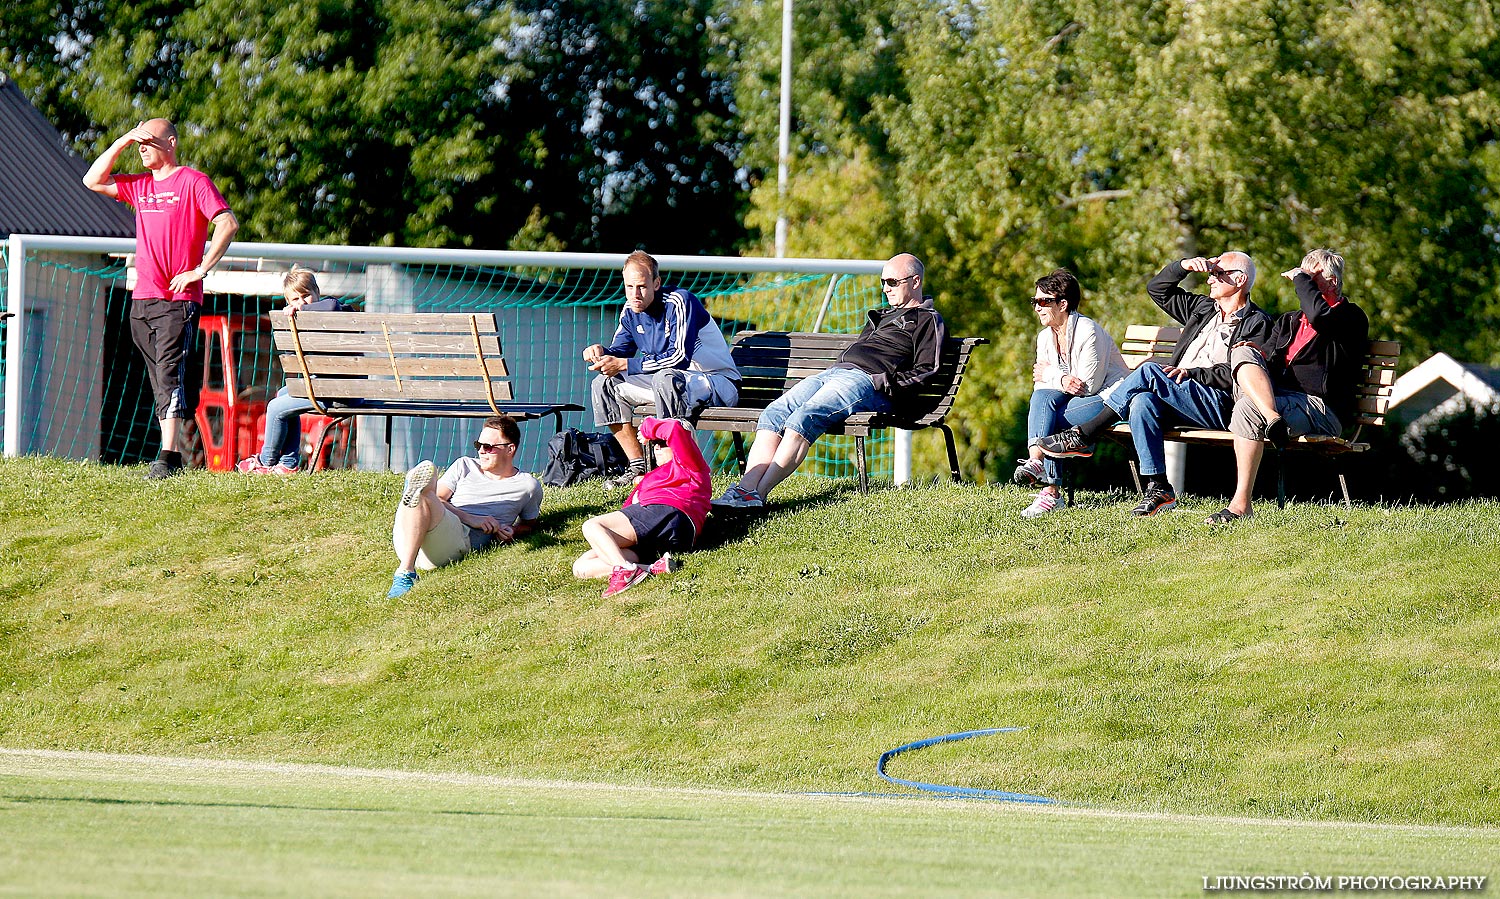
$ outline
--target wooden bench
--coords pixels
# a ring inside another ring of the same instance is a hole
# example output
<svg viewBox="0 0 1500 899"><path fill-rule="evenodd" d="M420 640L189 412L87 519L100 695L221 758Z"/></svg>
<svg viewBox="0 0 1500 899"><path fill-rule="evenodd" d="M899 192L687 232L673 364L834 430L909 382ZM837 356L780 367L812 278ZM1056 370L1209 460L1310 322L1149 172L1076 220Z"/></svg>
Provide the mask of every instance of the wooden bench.
<svg viewBox="0 0 1500 899"><path fill-rule="evenodd" d="M303 312L293 316L282 309L271 313L275 344L291 395L308 399L318 413L337 418L370 415L386 417L386 440L389 454L393 417L486 417L503 414L522 421L553 415L557 431L562 429L562 412L583 411L576 403L515 403L509 372L502 353L498 321L494 313L427 313Z"/></svg>
<svg viewBox="0 0 1500 899"><path fill-rule="evenodd" d="M696 423L700 430L731 432L742 473L745 465L744 433L754 433L761 412L796 383L831 366L859 335L799 332L742 331L733 338L730 350L741 375L738 403L732 407L708 407ZM949 338L943 348L939 371L923 385L909 416L880 413L857 413L827 433L855 437L855 460L861 492L868 492L868 471L864 439L875 431L887 428L914 430L937 428L944 434L952 478L956 483L960 478L954 435L944 421L955 399L973 349L989 341L982 338Z"/></svg>
<svg viewBox="0 0 1500 899"><path fill-rule="evenodd" d="M1400 348L1398 341L1377 340L1369 342L1362 366L1363 375L1356 388L1356 414L1353 422L1354 430L1350 437L1310 436L1296 438L1281 452L1274 453L1276 460L1278 505L1285 507L1285 491L1283 461L1287 452L1308 452L1331 456L1369 451L1371 444L1359 440L1365 429L1382 426L1391 395ZM1130 325L1120 348L1127 364L1132 370L1147 361L1168 362L1181 335L1182 328L1141 325ZM1188 428L1178 428L1165 431L1165 439L1181 443L1232 446L1233 436L1229 431ZM1129 425L1122 423L1113 427L1106 435L1123 442L1130 440ZM1351 503L1345 476L1341 471L1338 476L1346 507ZM1131 469L1138 490L1140 485L1136 463L1132 460Z"/></svg>

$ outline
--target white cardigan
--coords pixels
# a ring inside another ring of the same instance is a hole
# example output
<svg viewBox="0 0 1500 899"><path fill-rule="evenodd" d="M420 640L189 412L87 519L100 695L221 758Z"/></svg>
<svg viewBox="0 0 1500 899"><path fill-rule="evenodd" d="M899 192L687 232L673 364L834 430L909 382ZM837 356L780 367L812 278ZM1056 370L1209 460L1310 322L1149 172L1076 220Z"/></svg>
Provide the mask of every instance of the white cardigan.
<svg viewBox="0 0 1500 899"><path fill-rule="evenodd" d="M1068 345L1067 372L1062 369L1051 327L1043 328L1037 338L1037 362L1046 365L1043 377L1035 382L1035 387L1061 390L1063 374L1070 374L1084 381L1087 386L1085 395L1094 395L1113 386L1130 373L1121 353L1109 334L1093 320L1075 312L1070 314L1067 324Z"/></svg>

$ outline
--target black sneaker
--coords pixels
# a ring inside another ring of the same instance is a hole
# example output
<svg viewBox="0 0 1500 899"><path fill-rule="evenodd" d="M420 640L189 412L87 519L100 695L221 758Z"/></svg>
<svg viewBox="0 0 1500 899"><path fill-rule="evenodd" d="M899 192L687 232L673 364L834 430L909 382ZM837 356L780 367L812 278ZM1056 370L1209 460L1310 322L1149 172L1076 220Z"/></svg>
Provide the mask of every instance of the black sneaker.
<svg viewBox="0 0 1500 899"><path fill-rule="evenodd" d="M647 472L644 460L638 464L633 463L621 474L606 478L603 482L603 487L608 490L633 487L637 479L643 477Z"/></svg>
<svg viewBox="0 0 1500 899"><path fill-rule="evenodd" d="M168 480L183 471L183 465L174 465L162 459L155 459L150 464L144 479L151 481L161 481Z"/></svg>
<svg viewBox="0 0 1500 899"><path fill-rule="evenodd" d="M1177 503L1177 499L1170 487L1153 484L1146 488L1141 502L1130 511L1133 516L1148 516L1173 509Z"/></svg>
<svg viewBox="0 0 1500 899"><path fill-rule="evenodd" d="M1266 440L1279 450L1286 448L1291 439L1285 417L1279 418L1268 426L1266 433Z"/></svg>
<svg viewBox="0 0 1500 899"><path fill-rule="evenodd" d="M1080 429L1075 426L1057 434L1041 438L1039 445L1044 454L1052 458L1090 457L1094 452L1094 445L1083 436Z"/></svg>

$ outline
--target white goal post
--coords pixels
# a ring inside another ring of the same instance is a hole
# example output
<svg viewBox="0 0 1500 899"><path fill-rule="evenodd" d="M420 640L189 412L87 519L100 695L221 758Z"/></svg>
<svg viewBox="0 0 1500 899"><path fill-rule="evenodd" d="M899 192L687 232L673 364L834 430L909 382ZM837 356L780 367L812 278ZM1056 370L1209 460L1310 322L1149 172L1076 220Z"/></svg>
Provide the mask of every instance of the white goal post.
<svg viewBox="0 0 1500 899"><path fill-rule="evenodd" d="M98 459L100 439L59 450L43 431L89 428L99 413L99 388L93 387L92 406L80 398L86 389L58 383L89 341L98 342L101 323L80 322L88 302L72 281L98 275L99 260L114 259L106 294L118 294L133 281L132 239L12 234L6 243L4 306L4 455L39 453ZM437 310L452 302L505 304L505 294L480 282L500 271L513 282L519 273L543 273L536 281L578 279L586 272L598 273L590 297L533 302L554 309L593 306L592 318L577 327L599 330L598 320L612 319L621 299L616 274L627 256L623 253L557 253L236 242L204 283L209 294L249 297L251 312L278 306L281 274L295 262L314 268L329 295L357 295L372 308ZM708 301L720 323L752 320L769 329L856 331L865 310L884 302L876 280L884 264L879 260L856 260L657 255L665 278L701 293L692 278L701 276L703 284L737 282ZM898 485L910 478L910 432L899 432L895 440L893 474ZM64 398L43 399L31 381L38 371L47 373L48 389ZM545 346L551 357L577 353L578 346ZM402 273L440 271L421 284ZM548 336L524 339L561 342L554 322ZM739 311L753 294L755 315Z"/></svg>

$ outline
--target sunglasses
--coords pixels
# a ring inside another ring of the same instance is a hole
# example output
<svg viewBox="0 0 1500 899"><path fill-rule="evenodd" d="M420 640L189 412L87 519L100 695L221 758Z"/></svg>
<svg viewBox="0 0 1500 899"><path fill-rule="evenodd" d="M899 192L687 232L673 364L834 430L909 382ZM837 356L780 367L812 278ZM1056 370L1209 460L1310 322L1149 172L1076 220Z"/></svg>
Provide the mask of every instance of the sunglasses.
<svg viewBox="0 0 1500 899"><path fill-rule="evenodd" d="M473 444L476 451L483 453L498 453L502 447L508 447L514 448L516 445L512 443L497 443L493 444L487 443L477 440L475 440Z"/></svg>
<svg viewBox="0 0 1500 899"><path fill-rule="evenodd" d="M1034 297L1032 301L1033 305L1039 307L1049 307L1057 304L1061 301L1056 298L1038 297Z"/></svg>
<svg viewBox="0 0 1500 899"><path fill-rule="evenodd" d="M899 279L885 278L879 279L882 287L889 289L897 287L906 282L918 276L914 275L916 274Z"/></svg>
<svg viewBox="0 0 1500 899"><path fill-rule="evenodd" d="M1246 270L1214 268L1207 274L1211 277L1217 277L1221 280L1228 281L1229 275L1236 273L1245 273Z"/></svg>

